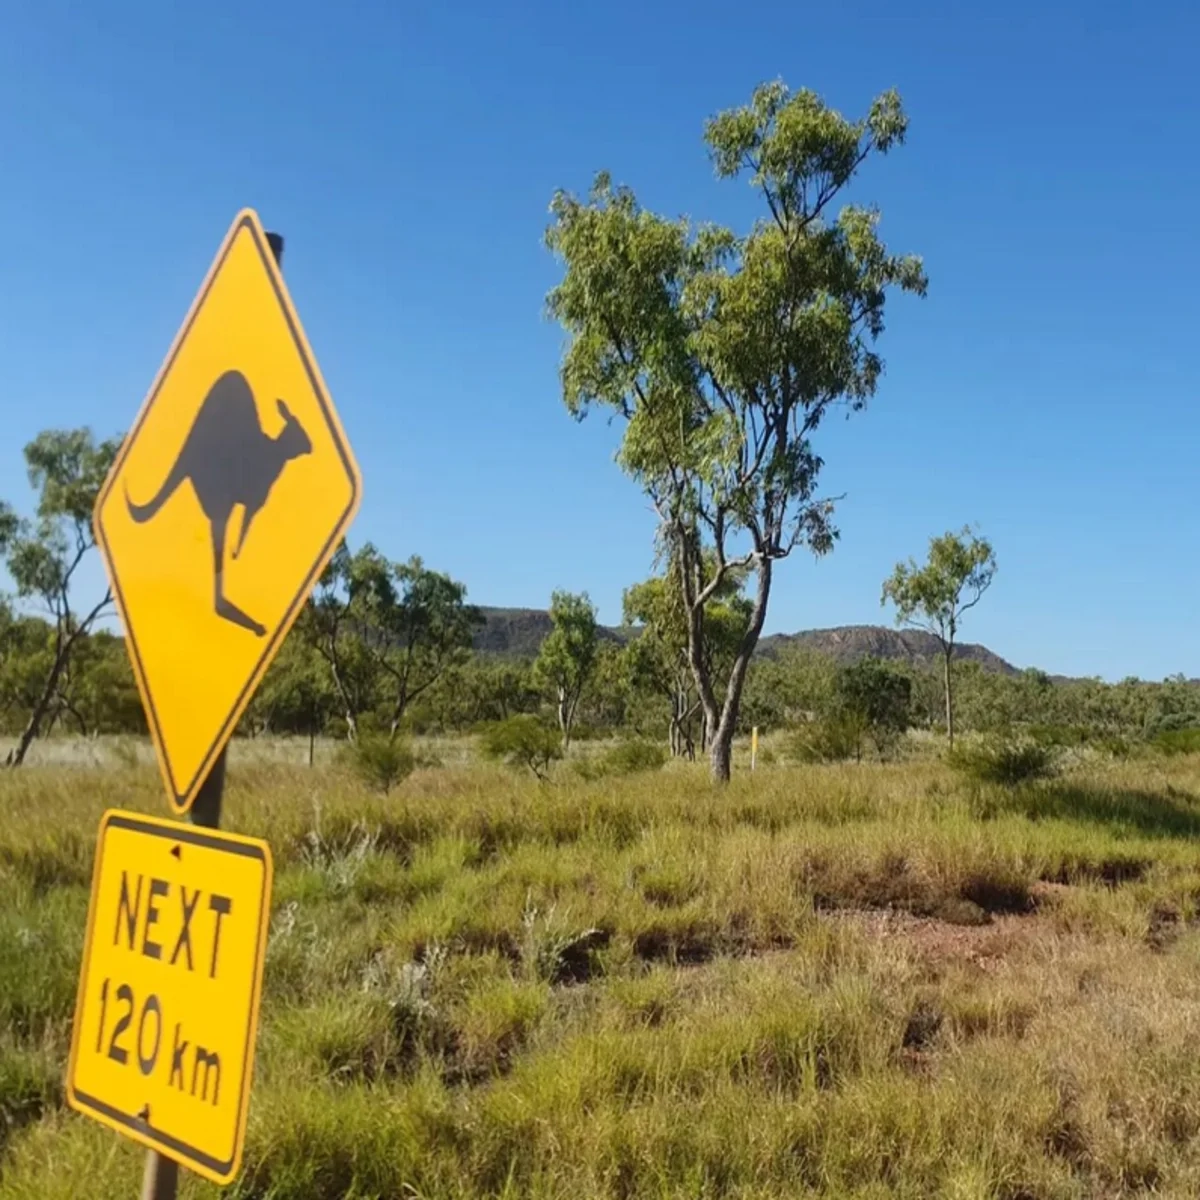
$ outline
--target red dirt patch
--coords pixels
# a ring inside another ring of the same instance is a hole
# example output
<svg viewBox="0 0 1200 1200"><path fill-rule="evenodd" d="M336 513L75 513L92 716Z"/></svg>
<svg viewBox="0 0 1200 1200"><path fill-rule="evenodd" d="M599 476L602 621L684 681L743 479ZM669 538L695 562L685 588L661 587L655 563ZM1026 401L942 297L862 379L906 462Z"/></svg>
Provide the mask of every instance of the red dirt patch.
<svg viewBox="0 0 1200 1200"><path fill-rule="evenodd" d="M995 970L1016 946L1028 938L1037 916L999 916L984 925L969 926L950 922L934 917L915 916L900 910L869 910L841 909L822 914L826 919L847 921L869 935L883 939L899 939L933 962L967 961L985 972Z"/></svg>

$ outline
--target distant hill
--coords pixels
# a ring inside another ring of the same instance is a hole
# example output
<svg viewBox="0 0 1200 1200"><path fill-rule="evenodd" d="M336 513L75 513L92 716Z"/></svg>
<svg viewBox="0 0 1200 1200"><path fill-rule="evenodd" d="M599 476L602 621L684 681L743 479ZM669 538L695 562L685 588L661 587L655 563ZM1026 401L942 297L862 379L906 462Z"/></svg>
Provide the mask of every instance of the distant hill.
<svg viewBox="0 0 1200 1200"><path fill-rule="evenodd" d="M825 654L842 664L848 664L867 656L891 660L902 660L916 666L933 666L941 661L941 645L933 635L917 630L858 625L767 636L760 641L759 652L768 655L776 654L786 646L798 646ZM983 669L1006 675L1018 675L1018 669L986 647L971 642L955 645L955 660L978 662Z"/></svg>
<svg viewBox="0 0 1200 1200"><path fill-rule="evenodd" d="M803 631L793 634L775 634L761 639L758 652L770 656L789 646L803 647L829 656L839 663L850 663L867 656L906 661L915 665L932 666L939 662L940 647L933 635L913 630L898 630L880 626L846 626L829 629ZM546 610L480 607L486 622L475 637L474 648L482 653L502 656L531 658L536 655L542 641L552 628L549 614ZM986 670L1009 675L1018 673L1017 668L984 646L969 643L956 646L956 659L978 662ZM602 639L622 644L636 634L631 628L602 627L600 633Z"/></svg>
<svg viewBox="0 0 1200 1200"><path fill-rule="evenodd" d="M473 643L475 649L481 653L524 658L535 657L542 642L553 627L547 610L503 608L478 606L486 622L476 634ZM632 630L600 626L600 639L623 644L634 635Z"/></svg>

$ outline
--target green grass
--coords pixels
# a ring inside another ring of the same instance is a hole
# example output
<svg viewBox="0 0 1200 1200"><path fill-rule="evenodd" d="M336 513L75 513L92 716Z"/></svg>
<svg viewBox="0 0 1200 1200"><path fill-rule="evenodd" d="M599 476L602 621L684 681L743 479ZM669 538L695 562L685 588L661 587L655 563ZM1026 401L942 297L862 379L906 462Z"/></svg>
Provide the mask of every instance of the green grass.
<svg viewBox="0 0 1200 1200"><path fill-rule="evenodd" d="M1200 1184L1200 758L1183 754L1121 762L1085 755L1053 779L1015 790L974 783L920 756L891 765L767 766L714 791L697 765L585 781L567 762L547 782L471 761L469 743L439 746L440 768L422 768L384 797L323 756L314 771L272 749L234 756L223 824L270 840L277 864L272 924L245 1168L227 1194L245 1200L351 1197L936 1197L1048 1200L1131 1195L1196 1196ZM96 828L106 806L166 811L152 767L78 761L0 776L0 1200L137 1194L142 1152L64 1107L62 1084ZM185 1175L181 1195L211 1198L218 1190Z"/></svg>

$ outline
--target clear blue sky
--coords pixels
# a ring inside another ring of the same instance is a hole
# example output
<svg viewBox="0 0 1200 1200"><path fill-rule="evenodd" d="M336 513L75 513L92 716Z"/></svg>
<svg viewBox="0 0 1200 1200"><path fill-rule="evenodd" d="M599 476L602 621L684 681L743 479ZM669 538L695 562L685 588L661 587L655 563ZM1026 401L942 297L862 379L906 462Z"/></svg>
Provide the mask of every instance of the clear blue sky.
<svg viewBox="0 0 1200 1200"><path fill-rule="evenodd" d="M995 542L1000 571L964 632L1017 663L1077 674L1200 675L1196 536L1200 295L1197 51L1200 13L1193 3L892 4L526 3L113 3L85 6L45 0L8 5L0 23L0 350L5 438L0 446L0 495L28 506L20 447L41 428L83 425L117 433L133 418L233 214L247 204L287 237L287 281L365 474L364 506L352 532L401 559L414 552L466 582L476 603L543 606L554 586L590 592L606 622L619 619L621 589L649 572L653 523L644 498L611 462L616 429L567 418L556 383L561 334L542 314L557 269L540 242L554 188L586 189L595 169L607 168L650 208L745 225L757 214L748 186L714 181L700 137L705 117L745 100L756 83L781 76L856 116L886 87L898 87L911 116L909 143L866 175L856 196L879 203L888 244L926 257L930 296L894 302L881 346L888 370L871 409L822 433L828 492L843 493L841 543L829 559L798 556L780 568L767 631L891 620L879 607L880 582L897 559L924 552L929 535L973 521Z"/></svg>

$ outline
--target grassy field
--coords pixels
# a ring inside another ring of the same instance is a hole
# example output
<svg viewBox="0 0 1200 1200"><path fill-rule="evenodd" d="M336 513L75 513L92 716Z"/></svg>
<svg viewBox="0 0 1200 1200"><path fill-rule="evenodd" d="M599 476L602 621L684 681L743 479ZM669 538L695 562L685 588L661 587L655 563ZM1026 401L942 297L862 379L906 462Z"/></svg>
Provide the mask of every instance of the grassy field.
<svg viewBox="0 0 1200 1200"><path fill-rule="evenodd" d="M463 742L386 797L372 796L323 756L311 771L300 747L234 756L223 824L270 840L278 872L245 1170L228 1195L275 1200L335 1197L945 1197L1007 1200L1200 1193L1200 758L1079 762L1057 780L1012 793L967 785L935 761L837 767L769 766L714 792L697 766L585 784L564 768L550 785L472 762ZM63 1107L62 1084L97 822L106 806L167 813L154 768L126 750L83 753L0 777L0 1199L136 1196L144 1153ZM186 1177L182 1196L216 1196L217 1189Z"/></svg>

